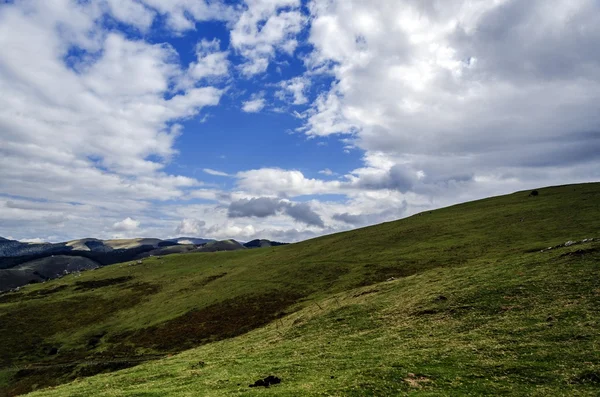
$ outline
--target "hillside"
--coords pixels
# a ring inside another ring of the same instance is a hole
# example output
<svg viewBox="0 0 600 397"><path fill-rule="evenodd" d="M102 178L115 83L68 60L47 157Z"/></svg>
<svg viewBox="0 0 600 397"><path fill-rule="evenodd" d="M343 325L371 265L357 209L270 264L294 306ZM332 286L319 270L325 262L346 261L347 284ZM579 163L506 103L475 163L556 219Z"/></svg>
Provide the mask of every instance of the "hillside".
<svg viewBox="0 0 600 397"><path fill-rule="evenodd" d="M228 240L218 241L210 239L184 237L164 240L154 238L145 238L102 240L91 238L80 239L61 243L24 243L14 240L0 239L0 292L23 286L30 283L43 282L73 272L80 272L108 265L131 260L137 260L152 256L162 256L179 253L228 251L246 249L244 245L234 240ZM284 244L265 240L256 240L249 243L249 248L263 248Z"/></svg>
<svg viewBox="0 0 600 397"><path fill-rule="evenodd" d="M405 395L596 395L600 382L600 183L539 189L536 198L524 192L472 202L420 214L402 220L278 247L221 252L186 253L147 259L141 264L117 264L0 296L0 367L0 394L13 395L50 385L76 381L32 396L162 395ZM281 383L267 389L247 387L270 374L281 378ZM136 365L121 371L87 377Z"/></svg>
<svg viewBox="0 0 600 397"><path fill-rule="evenodd" d="M288 243L285 243L273 241L262 239L257 239L253 240L243 244L245 248L258 248L273 247L282 245L286 245Z"/></svg>

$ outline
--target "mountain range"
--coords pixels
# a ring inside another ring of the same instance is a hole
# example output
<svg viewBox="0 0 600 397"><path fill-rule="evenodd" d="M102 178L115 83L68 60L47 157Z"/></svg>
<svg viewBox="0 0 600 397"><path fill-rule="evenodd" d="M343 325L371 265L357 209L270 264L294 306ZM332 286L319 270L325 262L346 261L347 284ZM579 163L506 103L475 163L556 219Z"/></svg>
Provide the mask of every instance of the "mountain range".
<svg viewBox="0 0 600 397"><path fill-rule="evenodd" d="M93 238L87 238L58 243L31 243L12 240L0 237L0 292L19 287L32 283L44 282L51 279L61 277L67 274L89 270L116 263L134 260L141 260L147 257L196 252L230 251L274 246L285 244L266 240L254 240L247 243L241 243L234 240L220 240L192 237L181 237L168 239L146 238L101 240Z"/></svg>

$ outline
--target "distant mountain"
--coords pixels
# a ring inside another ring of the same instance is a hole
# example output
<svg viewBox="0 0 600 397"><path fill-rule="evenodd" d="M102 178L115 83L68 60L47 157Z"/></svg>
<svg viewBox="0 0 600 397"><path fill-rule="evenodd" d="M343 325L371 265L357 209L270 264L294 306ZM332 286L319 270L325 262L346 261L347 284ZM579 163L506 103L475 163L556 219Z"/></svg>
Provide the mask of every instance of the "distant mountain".
<svg viewBox="0 0 600 397"><path fill-rule="evenodd" d="M54 278L66 273L91 269L116 263L142 259L146 257L197 252L208 252L241 250L249 248L269 247L284 244L267 240L254 240L245 244L232 240L218 240L190 237L179 237L166 240L147 238L102 240L93 238L87 238L58 243L28 243L0 238L0 292L30 283L39 282Z"/></svg>
<svg viewBox="0 0 600 397"><path fill-rule="evenodd" d="M0 257L12 257L26 255L33 255L38 253L47 252L55 250L59 250L65 243L58 244L42 243L27 243L21 242L14 240L10 240L3 238L0 241ZM2 268L1 264L0 268Z"/></svg>
<svg viewBox="0 0 600 397"><path fill-rule="evenodd" d="M141 254L135 259L139 259L151 256L161 256L178 253L209 252L242 250L249 248L256 248L269 247L288 244L286 243L275 242L268 240L254 240L244 244L232 239L219 241L215 240L181 237L181 238L167 240L172 241L178 240L179 244L167 247L161 247ZM188 243L194 240L197 244ZM208 241L201 244L199 241Z"/></svg>
<svg viewBox="0 0 600 397"><path fill-rule="evenodd" d="M165 247L179 245L175 242L151 238L122 239L112 240L101 240L93 238L88 238L53 244L49 243L27 243L1 238L0 243L0 291L6 290L30 283L38 282L57 277L63 274L75 271L87 270L97 267L136 259L142 253Z"/></svg>
<svg viewBox="0 0 600 397"><path fill-rule="evenodd" d="M287 245L288 243L277 242L264 239L256 239L251 241L244 244L243 245L247 248L258 248L271 247L283 245Z"/></svg>
<svg viewBox="0 0 600 397"><path fill-rule="evenodd" d="M196 251L201 252L205 252L226 251L232 251L236 250L245 249L244 245L234 240L230 239L231 240L213 241L205 244Z"/></svg>
<svg viewBox="0 0 600 397"><path fill-rule="evenodd" d="M212 242L217 241L213 239L198 238L194 237L178 237L176 238L168 239L165 241L169 241L174 242L178 244L186 244L201 245Z"/></svg>
<svg viewBox="0 0 600 397"><path fill-rule="evenodd" d="M100 265L96 262L90 259L83 257L73 256L54 255L43 258L33 260L9 269L0 270L0 291L19 287L28 284L41 282L60 277L66 274L98 268Z"/></svg>

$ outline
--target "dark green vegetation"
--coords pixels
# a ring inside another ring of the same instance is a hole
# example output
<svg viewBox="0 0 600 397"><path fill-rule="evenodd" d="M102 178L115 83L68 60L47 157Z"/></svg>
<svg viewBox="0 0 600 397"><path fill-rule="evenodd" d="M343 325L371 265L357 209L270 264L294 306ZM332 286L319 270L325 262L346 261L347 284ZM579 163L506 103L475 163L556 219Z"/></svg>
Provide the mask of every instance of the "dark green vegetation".
<svg viewBox="0 0 600 397"><path fill-rule="evenodd" d="M42 390L33 395L68 396L262 395L283 396L314 395L532 395L545 396L598 395L600 384L600 183L539 189L537 197L524 192L459 205L384 224L280 247L228 252L182 254L144 260L140 265L117 264L0 296L0 382L2 393L12 395L71 381L59 387ZM247 386L271 374L282 380L270 388Z"/></svg>
<svg viewBox="0 0 600 397"><path fill-rule="evenodd" d="M262 239L256 239L243 244L247 248L260 248L271 247L285 245L288 243L284 243Z"/></svg>

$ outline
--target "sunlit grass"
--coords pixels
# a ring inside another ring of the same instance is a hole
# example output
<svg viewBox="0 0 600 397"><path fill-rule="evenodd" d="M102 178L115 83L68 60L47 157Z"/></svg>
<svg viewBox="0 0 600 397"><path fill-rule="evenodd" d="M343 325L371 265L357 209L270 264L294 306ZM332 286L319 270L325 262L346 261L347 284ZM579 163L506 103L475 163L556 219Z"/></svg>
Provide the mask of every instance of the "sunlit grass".
<svg viewBox="0 0 600 397"><path fill-rule="evenodd" d="M0 296L0 331L3 335L0 383L6 392L14 393L68 381L76 381L35 395L81 396L246 395L529 395L596 395L600 386L599 321L600 294L599 241L539 252L544 248L600 235L600 183L541 189L539 197L529 197L526 192L464 204L384 224L286 246L243 251L175 255L148 259L140 265L119 264L25 289L18 295ZM140 357L151 354L173 356L120 371L86 378L80 376L96 372L88 361ZM282 383L266 389L248 388L250 384L269 375L281 377ZM109 279L122 280L112 285L82 289L83 282ZM30 373L20 370L33 363L48 365L53 369ZM66 363L75 365L62 371L52 367ZM238 333L226 325L238 320ZM58 346L58 354L49 356L48 348ZM203 325L201 318L211 318L211 327ZM99 344L90 347L90 339L96 337ZM183 320L194 318L193 328ZM204 345L178 353L198 343ZM239 308L236 318L227 317Z"/></svg>

